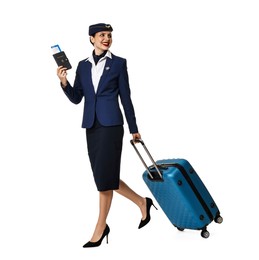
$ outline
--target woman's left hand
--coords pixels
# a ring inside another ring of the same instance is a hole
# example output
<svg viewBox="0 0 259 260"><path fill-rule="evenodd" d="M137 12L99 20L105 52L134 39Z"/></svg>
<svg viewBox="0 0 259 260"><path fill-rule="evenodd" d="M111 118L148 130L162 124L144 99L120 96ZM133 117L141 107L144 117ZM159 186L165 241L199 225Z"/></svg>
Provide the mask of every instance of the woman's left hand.
<svg viewBox="0 0 259 260"><path fill-rule="evenodd" d="M141 139L141 135L139 133L136 133L132 134L132 136L134 141L137 139Z"/></svg>

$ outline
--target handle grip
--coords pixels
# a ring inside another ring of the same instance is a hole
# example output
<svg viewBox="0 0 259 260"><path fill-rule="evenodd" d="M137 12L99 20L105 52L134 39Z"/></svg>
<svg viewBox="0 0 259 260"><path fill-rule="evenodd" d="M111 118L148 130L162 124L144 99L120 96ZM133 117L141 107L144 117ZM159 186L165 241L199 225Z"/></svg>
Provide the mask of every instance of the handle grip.
<svg viewBox="0 0 259 260"><path fill-rule="evenodd" d="M130 140L130 142L135 150L139 157L146 169L151 179L155 179L154 178L151 173L149 168L141 155L135 144L136 143L141 143L145 151L153 164L153 168L154 166L160 178L163 179L163 178L162 174L153 158L147 148L142 139L136 139L134 140Z"/></svg>

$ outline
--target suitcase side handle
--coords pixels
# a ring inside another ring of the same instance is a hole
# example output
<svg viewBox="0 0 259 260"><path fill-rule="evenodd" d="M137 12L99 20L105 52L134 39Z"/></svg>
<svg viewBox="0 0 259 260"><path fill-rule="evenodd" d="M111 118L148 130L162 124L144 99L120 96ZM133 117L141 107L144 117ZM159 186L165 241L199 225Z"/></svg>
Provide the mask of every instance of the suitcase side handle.
<svg viewBox="0 0 259 260"><path fill-rule="evenodd" d="M140 153L135 144L136 143L141 143L145 151L153 164L152 168L154 166L158 174L162 181L163 179L163 177L161 171L160 172L159 168L151 155L149 151L144 143L145 142L141 139L136 139L134 140L130 140L130 142L135 150L140 159L145 167L151 179L155 179L150 171L150 170Z"/></svg>

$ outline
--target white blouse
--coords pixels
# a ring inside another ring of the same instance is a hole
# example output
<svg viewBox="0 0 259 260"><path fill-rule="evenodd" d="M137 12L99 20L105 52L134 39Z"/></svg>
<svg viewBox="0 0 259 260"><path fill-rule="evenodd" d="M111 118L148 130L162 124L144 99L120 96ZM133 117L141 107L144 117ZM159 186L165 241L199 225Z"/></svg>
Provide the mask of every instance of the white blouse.
<svg viewBox="0 0 259 260"><path fill-rule="evenodd" d="M97 92L98 85L101 77L103 73L103 72L107 57L110 58L112 58L111 52L108 50L105 56L100 59L96 65L95 64L94 59L92 53L91 55L88 60L88 61L92 63L92 67L91 72L92 76L92 80L94 87L95 92Z"/></svg>

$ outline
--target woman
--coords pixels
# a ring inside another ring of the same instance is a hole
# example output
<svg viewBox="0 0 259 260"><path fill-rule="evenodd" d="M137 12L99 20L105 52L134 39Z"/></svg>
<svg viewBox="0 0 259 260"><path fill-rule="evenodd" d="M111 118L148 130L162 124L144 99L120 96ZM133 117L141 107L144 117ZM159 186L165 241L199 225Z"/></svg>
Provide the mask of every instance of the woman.
<svg viewBox="0 0 259 260"><path fill-rule="evenodd" d="M129 199L139 207L142 217L139 226L140 229L150 221L150 209L153 204L152 199L142 197L135 192L120 179L120 168L123 134L124 134L123 123L123 117L119 106L118 97L120 98L126 118L130 132L134 140L141 138L136 122L135 114L130 95L130 90L127 70L126 59L113 55L109 50L112 44L112 25L101 23L90 25L89 30L90 42L95 47L90 57L79 62L73 87L70 84L67 79L67 70L63 67L58 67L57 74L61 82L62 87L69 100L76 104L80 103L84 96L84 110L82 127L86 129L86 134L88 153L94 178L99 195L99 216L91 239L82 247L98 247L106 235L108 241L108 236L110 229L106 222L107 217L110 209L114 190Z"/></svg>

